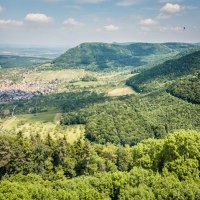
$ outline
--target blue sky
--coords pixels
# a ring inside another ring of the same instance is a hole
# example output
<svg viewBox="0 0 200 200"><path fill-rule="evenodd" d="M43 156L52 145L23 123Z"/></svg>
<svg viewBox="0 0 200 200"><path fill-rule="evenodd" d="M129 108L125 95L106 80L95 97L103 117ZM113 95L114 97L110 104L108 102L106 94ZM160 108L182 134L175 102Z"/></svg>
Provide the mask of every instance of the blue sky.
<svg viewBox="0 0 200 200"><path fill-rule="evenodd" d="M184 42L200 42L200 25L199 21L200 17L200 0L0 0L0 44L19 44L47 46L56 46L60 45L69 46L73 46L83 42L169 42L173 41Z"/></svg>

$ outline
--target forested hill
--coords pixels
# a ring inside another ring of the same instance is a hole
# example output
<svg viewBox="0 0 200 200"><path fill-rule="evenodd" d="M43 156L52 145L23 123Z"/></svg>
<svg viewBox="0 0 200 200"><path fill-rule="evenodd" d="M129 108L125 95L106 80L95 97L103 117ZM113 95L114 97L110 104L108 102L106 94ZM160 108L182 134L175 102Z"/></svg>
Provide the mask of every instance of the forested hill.
<svg viewBox="0 0 200 200"><path fill-rule="evenodd" d="M157 66L147 70L131 78L127 81L127 84L131 86L136 90L139 92L144 91L149 91L156 87L160 87L161 84L165 84L167 81L171 81L176 79L177 78L185 76L191 74L200 69L200 51L197 51L177 59L167 61L162 64L158 65Z"/></svg>
<svg viewBox="0 0 200 200"><path fill-rule="evenodd" d="M194 44L178 43L161 43L163 44L155 43L138 43L124 44L122 45L118 44L96 43L83 43L78 46L67 51L59 57L53 60L54 67L61 68L85 68L93 70L99 70L111 68L130 66L136 67L139 66L149 65L157 63L170 59L174 56L186 50L198 46Z"/></svg>
<svg viewBox="0 0 200 200"><path fill-rule="evenodd" d="M171 85L167 88L167 92L168 92L172 95L187 101L192 102L190 103L200 104L200 71L197 72L191 75L189 75L178 80Z"/></svg>

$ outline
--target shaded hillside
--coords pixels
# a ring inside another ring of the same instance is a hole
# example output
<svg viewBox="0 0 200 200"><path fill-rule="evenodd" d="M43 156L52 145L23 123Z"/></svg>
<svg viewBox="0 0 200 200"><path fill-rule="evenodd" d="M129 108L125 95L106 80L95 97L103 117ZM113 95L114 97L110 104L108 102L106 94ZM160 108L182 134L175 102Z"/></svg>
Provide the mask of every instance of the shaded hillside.
<svg viewBox="0 0 200 200"><path fill-rule="evenodd" d="M115 44L97 43L84 43L74 48L70 49L62 55L53 61L54 67L61 68L84 68L93 70L98 69L114 68L119 67L123 67L130 66L135 67L159 63L168 59L189 48L197 46L192 44L178 43L165 43L161 44L143 43L135 43L124 45Z"/></svg>
<svg viewBox="0 0 200 200"><path fill-rule="evenodd" d="M199 72L193 75L190 75L179 80L174 83L170 86L168 87L167 92L168 92L173 95L184 100L186 100L190 102L200 104L200 70Z"/></svg>
<svg viewBox="0 0 200 200"><path fill-rule="evenodd" d="M165 85L167 82L183 76L188 75L193 72L200 69L200 50L195 52L187 55L177 59L166 61L165 63L158 65L155 67L147 70L131 78L127 81L127 85L131 86L136 90L139 92L144 91L150 91L158 87L158 89L161 85Z"/></svg>

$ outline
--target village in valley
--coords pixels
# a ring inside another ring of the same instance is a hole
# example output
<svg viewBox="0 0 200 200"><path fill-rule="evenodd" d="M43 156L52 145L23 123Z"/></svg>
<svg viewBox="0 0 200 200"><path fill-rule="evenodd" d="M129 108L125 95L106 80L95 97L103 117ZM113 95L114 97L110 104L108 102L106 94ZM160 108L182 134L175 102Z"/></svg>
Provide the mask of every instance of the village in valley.
<svg viewBox="0 0 200 200"><path fill-rule="evenodd" d="M55 91L57 85L59 81L58 80L50 81L36 81L30 82L14 83L13 81L7 80L2 80L4 81L0 81L0 101L3 102L7 102L19 100L28 100L35 96L38 96L44 94L48 94L54 91Z"/></svg>

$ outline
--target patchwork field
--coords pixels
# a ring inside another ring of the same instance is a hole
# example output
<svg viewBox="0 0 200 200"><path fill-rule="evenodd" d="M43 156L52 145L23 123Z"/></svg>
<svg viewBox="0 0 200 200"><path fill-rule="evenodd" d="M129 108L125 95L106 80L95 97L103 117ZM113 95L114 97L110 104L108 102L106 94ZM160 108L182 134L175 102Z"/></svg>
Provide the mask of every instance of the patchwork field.
<svg viewBox="0 0 200 200"><path fill-rule="evenodd" d="M24 77L24 81L34 81L38 80L42 81L47 80L45 81L62 80L69 81L76 80L84 76L87 73L83 70L61 70L57 71L51 70L40 71L36 70L31 73L27 74L25 78Z"/></svg>
<svg viewBox="0 0 200 200"><path fill-rule="evenodd" d="M88 71L81 69L50 70L49 65L44 63L40 68L33 68L28 70L19 68L11 71L7 71L7 76L2 77L3 83L8 84L15 85L20 87L26 85L29 90L32 87L37 86L42 91L47 86L52 88L49 93L54 100L59 104L59 102L63 104L68 101L67 99L59 100L56 98L54 99L52 95L60 92L64 94L72 92L79 92L83 90L86 91L98 93L103 93L108 96L113 97L134 94L135 92L129 87L125 86L125 81L132 75L130 69L121 71L97 72ZM85 133L85 127L82 125L60 126L61 110L49 104L43 104L45 112L41 112L32 114L26 111L21 114L16 115L17 111L12 117L12 110L13 106L6 108L5 104L1 104L4 110L10 110L9 114L3 117L7 117L0 119L0 131L7 131L16 134L20 131L27 136L39 134L42 137L46 137L48 133L54 139L66 136L68 142L72 143ZM28 110L35 108L38 103L37 101L33 101ZM15 84L6 81L7 79L12 80L16 80ZM13 79L9 78L13 76ZM15 108L19 110L19 107Z"/></svg>

